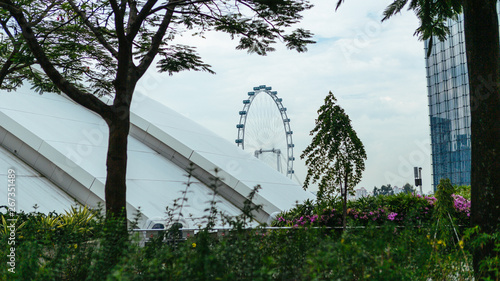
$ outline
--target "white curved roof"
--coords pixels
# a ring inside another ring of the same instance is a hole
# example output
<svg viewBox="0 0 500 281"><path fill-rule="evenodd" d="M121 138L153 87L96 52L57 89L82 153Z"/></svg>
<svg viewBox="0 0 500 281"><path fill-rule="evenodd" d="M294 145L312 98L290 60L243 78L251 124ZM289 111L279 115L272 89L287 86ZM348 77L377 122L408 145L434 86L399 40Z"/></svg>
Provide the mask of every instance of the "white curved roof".
<svg viewBox="0 0 500 281"><path fill-rule="evenodd" d="M129 138L127 178L127 209L131 219L139 207L145 218L165 216L165 206L173 207L173 201L182 197L186 187L185 170L191 161L195 166L194 179L186 194L188 201L183 207L184 217L203 218L212 198L212 190L208 187L217 167L222 180L215 197L218 209L229 215L238 215L245 199L255 185L260 184L262 188L253 202L263 205L263 210L257 216L257 220L264 222L271 213L293 207L296 201L315 198L312 194L306 192L297 184L240 149L230 142L223 139L194 122L163 105L144 96L137 96L132 104L131 131ZM104 200L104 184L106 176L105 162L108 139L107 125L99 116L74 103L63 96L52 94L37 95L24 87L16 92L0 91L0 141L5 150L0 150L3 161L1 174L6 174L7 167L28 171L24 162L35 169L29 172L43 183L27 183L18 187L18 192L47 193L47 196L34 196L31 200L19 198L19 208L32 212L34 203L44 207L43 211L68 209L75 200L82 204L95 206ZM188 221L186 226L192 226L196 222Z"/></svg>

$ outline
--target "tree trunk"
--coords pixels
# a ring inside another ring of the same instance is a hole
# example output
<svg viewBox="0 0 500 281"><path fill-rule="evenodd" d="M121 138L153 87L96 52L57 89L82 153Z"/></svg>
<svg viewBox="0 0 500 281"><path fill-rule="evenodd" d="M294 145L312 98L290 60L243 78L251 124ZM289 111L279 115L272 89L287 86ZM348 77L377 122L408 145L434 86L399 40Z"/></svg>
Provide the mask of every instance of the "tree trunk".
<svg viewBox="0 0 500 281"><path fill-rule="evenodd" d="M347 180L347 174L344 179L344 184L343 200L343 231L347 230L346 229L347 210L347 187L348 189Z"/></svg>
<svg viewBox="0 0 500 281"><path fill-rule="evenodd" d="M107 121L109 129L109 137L107 158L106 162L107 170L107 176L105 186L105 198L107 215L111 218L117 218L126 220L126 180L127 158L127 147L130 124L130 115L129 108L122 106L120 110L116 110L113 118Z"/></svg>
<svg viewBox="0 0 500 281"><path fill-rule="evenodd" d="M497 230L500 225L500 93L500 51L498 17L496 9L496 0L464 0L464 25L469 77L471 120L471 193L472 197L471 214L471 224L480 226L481 230L486 233L491 233ZM475 250L473 263L476 277L479 276L479 263L484 259L494 254L493 247L487 246Z"/></svg>

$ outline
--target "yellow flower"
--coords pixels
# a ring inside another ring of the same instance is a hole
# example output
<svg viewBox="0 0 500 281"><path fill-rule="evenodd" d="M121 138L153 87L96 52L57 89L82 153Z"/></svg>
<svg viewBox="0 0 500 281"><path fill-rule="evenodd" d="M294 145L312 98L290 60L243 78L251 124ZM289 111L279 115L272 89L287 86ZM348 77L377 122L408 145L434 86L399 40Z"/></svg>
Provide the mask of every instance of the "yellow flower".
<svg viewBox="0 0 500 281"><path fill-rule="evenodd" d="M192 243L192 247L195 248L196 247L196 243Z"/></svg>
<svg viewBox="0 0 500 281"><path fill-rule="evenodd" d="M74 248L76 249L77 248L77 244L74 244Z"/></svg>
<svg viewBox="0 0 500 281"><path fill-rule="evenodd" d="M464 242L462 241L464 240L460 240L459 243L458 242L460 248L463 249Z"/></svg>

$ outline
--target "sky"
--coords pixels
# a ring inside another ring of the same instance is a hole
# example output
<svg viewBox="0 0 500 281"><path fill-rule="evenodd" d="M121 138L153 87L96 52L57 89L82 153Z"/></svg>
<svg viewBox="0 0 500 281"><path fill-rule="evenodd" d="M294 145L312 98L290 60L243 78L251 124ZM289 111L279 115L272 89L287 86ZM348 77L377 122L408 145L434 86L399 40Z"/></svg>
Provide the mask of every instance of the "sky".
<svg viewBox="0 0 500 281"><path fill-rule="evenodd" d="M298 157L311 141L310 131L314 128L317 112L329 91L333 92L339 104L351 118L353 127L364 145L367 154L366 167L361 181L355 188L365 187L368 191L385 184L400 187L406 183L414 184L413 166L422 167L423 189L424 193L431 192L430 137L424 49L423 43L413 36L419 22L413 12L406 11L381 24L382 12L391 1L385 0L374 1L348 0L335 12L336 0L312 0L313 8L305 12L303 20L296 26L311 30L317 43L309 46L306 54L287 49L281 41L275 45L276 51L264 57L234 49L238 41L232 41L227 34L213 32L205 34L205 38L195 37L188 34L176 39L176 43L188 44L196 47L204 62L211 65L215 75L204 72L182 72L171 76L160 74L153 68L144 76L137 87L137 91L153 98L197 122L233 143L237 136L238 113L243 107L242 100L247 98L247 92L260 85L272 86L286 107L293 135L295 161L294 168L297 177L302 183L307 173L305 162Z"/></svg>

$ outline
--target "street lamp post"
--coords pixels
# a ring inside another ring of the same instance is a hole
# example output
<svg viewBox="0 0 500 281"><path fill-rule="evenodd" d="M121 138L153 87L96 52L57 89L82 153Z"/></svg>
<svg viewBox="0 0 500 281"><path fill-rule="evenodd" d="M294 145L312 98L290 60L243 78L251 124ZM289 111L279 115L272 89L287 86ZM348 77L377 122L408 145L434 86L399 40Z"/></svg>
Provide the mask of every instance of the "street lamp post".
<svg viewBox="0 0 500 281"><path fill-rule="evenodd" d="M420 194L423 195L422 186L422 178L421 174L422 168L420 167L414 167L414 171L415 185L416 187L420 186Z"/></svg>

